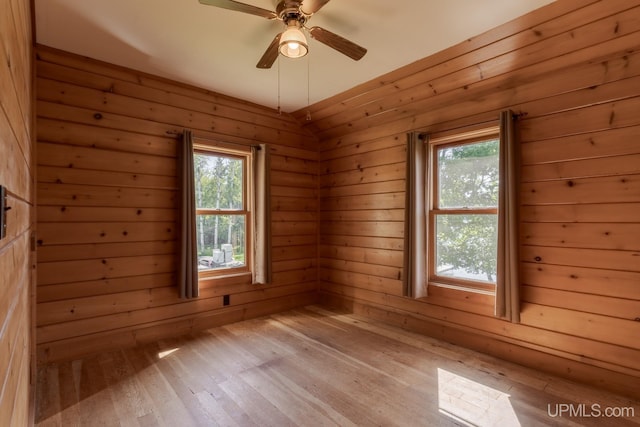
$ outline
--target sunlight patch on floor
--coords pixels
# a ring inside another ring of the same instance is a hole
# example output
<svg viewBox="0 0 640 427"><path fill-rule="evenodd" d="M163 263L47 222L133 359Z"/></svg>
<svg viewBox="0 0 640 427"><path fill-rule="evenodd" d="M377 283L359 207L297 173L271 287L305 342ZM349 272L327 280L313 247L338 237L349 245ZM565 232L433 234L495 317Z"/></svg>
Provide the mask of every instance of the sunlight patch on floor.
<svg viewBox="0 0 640 427"><path fill-rule="evenodd" d="M508 394L484 385L446 370L438 368L438 390L439 412L464 425L471 426L497 426L520 427L521 425L511 404Z"/></svg>
<svg viewBox="0 0 640 427"><path fill-rule="evenodd" d="M178 348L175 348L167 350L158 352L158 358L161 359L165 358L178 351L180 349Z"/></svg>

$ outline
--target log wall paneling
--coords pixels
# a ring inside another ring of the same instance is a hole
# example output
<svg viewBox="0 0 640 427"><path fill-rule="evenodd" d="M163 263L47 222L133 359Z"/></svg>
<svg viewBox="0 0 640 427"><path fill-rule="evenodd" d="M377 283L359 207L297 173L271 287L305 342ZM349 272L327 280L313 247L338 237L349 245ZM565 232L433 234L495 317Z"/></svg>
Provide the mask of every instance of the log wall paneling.
<svg viewBox="0 0 640 427"><path fill-rule="evenodd" d="M289 116L246 102L42 46L37 46L37 142L40 154L38 164L38 252L37 337L39 361L74 358L90 353L139 343L311 303L316 299L318 230L318 155L316 138ZM251 285L247 274L201 282L201 296L195 300L180 300L176 285L177 233L177 138L172 134L187 127L200 137L241 144L267 143L272 151L273 257L274 282L267 286ZM230 295L230 305L223 308L223 295Z"/></svg>
<svg viewBox="0 0 640 427"><path fill-rule="evenodd" d="M322 301L516 361L638 397L640 380L640 263L640 156L638 108L640 104L640 2L559 0L488 32L310 107L313 121L306 125L320 136L319 190L320 210L319 272ZM401 297L406 133L415 130L435 132L496 121L500 110L509 108L522 114L516 125L521 148L521 251L522 323L513 324L494 318L491 298L433 286L429 297L418 301ZM302 120L308 109L293 114Z"/></svg>
<svg viewBox="0 0 640 427"><path fill-rule="evenodd" d="M0 241L0 426L24 426L32 422L34 387L30 378L35 366L31 363L35 354L33 346L33 312L34 254L31 242L35 227L33 219L35 202L33 181L36 173L33 160L35 153L32 140L35 136L33 114L34 105L32 83L33 51L30 2L13 0L4 2L0 10L0 56L3 60L0 69L0 92L2 96L0 103L0 184L6 188L8 205L6 237Z"/></svg>
<svg viewBox="0 0 640 427"><path fill-rule="evenodd" d="M41 46L37 48L37 148L42 154L38 164L38 355L42 361L70 358L266 314L313 302L319 283L322 301L538 368L638 396L640 316L639 219L640 193L640 121L636 113L640 104L640 1L558 0L525 16L308 108L314 120L306 122L306 109L289 116L239 100ZM434 286L426 300L412 300L401 297L403 270L406 133L417 129L433 133L493 121L505 107L523 113L518 124L521 153L521 225L522 324L510 324L493 317L492 297ZM169 134L191 127L197 135L242 144L269 143L272 154L272 251L274 284L254 287L247 275L201 281L202 297L193 301L179 301L175 288L176 228L176 139ZM21 73L0 77L3 86L11 82L14 107L0 115L0 130L13 129L6 165L20 215L31 209L31 184L28 99L19 89L29 86ZM27 312L27 295L1 301L0 312ZM0 254L28 248L27 232L14 236L12 248L0 248ZM231 306L222 307L222 295L230 295ZM25 268L13 271L13 278L28 274ZM15 327L10 338L22 342Z"/></svg>

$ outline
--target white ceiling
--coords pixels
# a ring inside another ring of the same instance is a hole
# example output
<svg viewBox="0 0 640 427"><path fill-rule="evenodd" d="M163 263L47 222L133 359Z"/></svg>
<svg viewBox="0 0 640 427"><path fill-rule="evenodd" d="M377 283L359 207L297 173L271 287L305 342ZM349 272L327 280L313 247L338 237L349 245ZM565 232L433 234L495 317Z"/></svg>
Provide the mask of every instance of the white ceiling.
<svg viewBox="0 0 640 427"><path fill-rule="evenodd" d="M312 17L308 25L323 27L369 49L364 58L356 62L318 42L309 38L310 52L306 57L297 60L281 57L270 70L257 69L256 64L275 35L283 30L283 24L256 16L200 4L197 0L34 0L38 43L190 84L273 108L278 107L278 97L283 111L291 112L329 97L474 36L551 2L551 0L332 0ZM275 11L276 0L245 0L248 4Z"/></svg>

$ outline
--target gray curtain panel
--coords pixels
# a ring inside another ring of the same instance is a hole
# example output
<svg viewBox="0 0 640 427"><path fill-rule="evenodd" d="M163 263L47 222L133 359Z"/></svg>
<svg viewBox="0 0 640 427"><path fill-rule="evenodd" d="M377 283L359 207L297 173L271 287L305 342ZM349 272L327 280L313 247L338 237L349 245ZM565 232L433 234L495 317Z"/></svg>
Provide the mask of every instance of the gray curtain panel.
<svg viewBox="0 0 640 427"><path fill-rule="evenodd" d="M498 219L498 244L497 281L495 311L496 316L519 324L520 318L518 232L519 224L518 212L519 204L518 196L519 186L519 146L515 138L514 117L512 111L508 110L500 113L500 177Z"/></svg>
<svg viewBox="0 0 640 427"><path fill-rule="evenodd" d="M193 150L193 136L191 130L185 130L178 151L180 178L179 198L180 232L180 248L178 272L178 281L181 298L196 298L199 294L195 218L196 208L195 204Z"/></svg>
<svg viewBox="0 0 640 427"><path fill-rule="evenodd" d="M271 282L271 231L270 182L270 154L268 146L265 143L260 145L252 147L253 171L253 214L252 218L253 226L253 244L254 248L253 257L253 278L252 282L256 284L267 284Z"/></svg>
<svg viewBox="0 0 640 427"><path fill-rule="evenodd" d="M428 170L430 162L428 155L429 151L425 135L422 139L419 133L412 132L407 135L407 167L405 217L403 295L412 298L427 297L427 270L426 266L427 252L427 235L426 212L428 208L427 189L429 188L430 174Z"/></svg>

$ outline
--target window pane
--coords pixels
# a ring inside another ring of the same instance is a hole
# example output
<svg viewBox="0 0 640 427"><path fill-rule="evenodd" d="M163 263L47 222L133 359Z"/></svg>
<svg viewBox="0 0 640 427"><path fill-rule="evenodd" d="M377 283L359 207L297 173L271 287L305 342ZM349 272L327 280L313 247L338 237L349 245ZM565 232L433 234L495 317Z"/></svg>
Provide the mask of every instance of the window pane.
<svg viewBox="0 0 640 427"><path fill-rule="evenodd" d="M206 208L210 209L233 210L239 210L243 209L243 160L237 158L220 156L213 154L208 154L194 153L194 169L196 209Z"/></svg>
<svg viewBox="0 0 640 427"><path fill-rule="evenodd" d="M497 242L497 215L485 214L470 215L436 215L436 275L440 276L496 283Z"/></svg>
<svg viewBox="0 0 640 427"><path fill-rule="evenodd" d="M244 215L196 215L196 230L198 257L198 266L200 271L226 268L245 267L245 234L246 232Z"/></svg>
<svg viewBox="0 0 640 427"><path fill-rule="evenodd" d="M498 203L499 159L498 155L499 149L499 139L457 146L445 147L437 149L438 173L438 182L439 208L471 208L496 207Z"/></svg>

